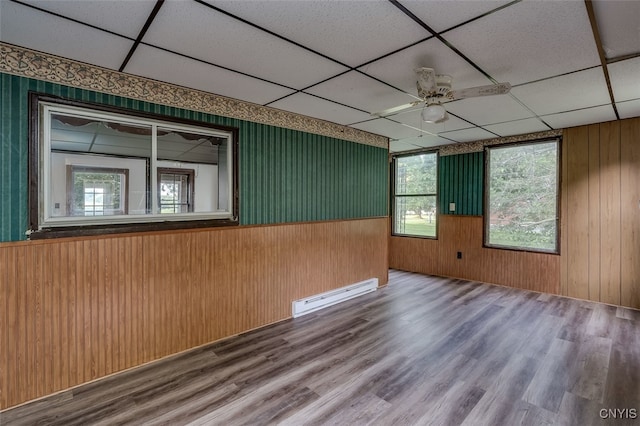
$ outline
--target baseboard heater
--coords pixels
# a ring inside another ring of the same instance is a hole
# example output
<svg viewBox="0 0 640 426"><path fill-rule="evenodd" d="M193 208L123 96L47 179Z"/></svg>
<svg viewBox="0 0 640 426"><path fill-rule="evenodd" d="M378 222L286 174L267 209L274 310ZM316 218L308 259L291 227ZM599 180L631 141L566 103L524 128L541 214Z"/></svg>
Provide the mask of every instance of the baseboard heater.
<svg viewBox="0 0 640 426"><path fill-rule="evenodd" d="M292 302L292 310L294 318L325 308L350 299L375 291L378 286L378 278L373 278L334 290L298 300Z"/></svg>

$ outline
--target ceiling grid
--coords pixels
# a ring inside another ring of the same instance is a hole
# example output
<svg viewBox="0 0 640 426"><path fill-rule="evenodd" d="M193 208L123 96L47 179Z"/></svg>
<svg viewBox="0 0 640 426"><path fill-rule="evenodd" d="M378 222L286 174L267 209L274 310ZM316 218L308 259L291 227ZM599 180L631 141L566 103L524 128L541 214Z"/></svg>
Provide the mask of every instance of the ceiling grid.
<svg viewBox="0 0 640 426"><path fill-rule="evenodd" d="M534 0L455 0L304 0L86 0L0 0L0 41L126 73L312 117L390 138L393 152L544 131L640 115L640 2L595 0L542 2ZM423 104L383 118L371 113L419 100L413 68L429 67L452 77L453 90L508 81L513 86L509 95L454 100L443 103L450 119L441 123L425 123L419 117Z"/></svg>

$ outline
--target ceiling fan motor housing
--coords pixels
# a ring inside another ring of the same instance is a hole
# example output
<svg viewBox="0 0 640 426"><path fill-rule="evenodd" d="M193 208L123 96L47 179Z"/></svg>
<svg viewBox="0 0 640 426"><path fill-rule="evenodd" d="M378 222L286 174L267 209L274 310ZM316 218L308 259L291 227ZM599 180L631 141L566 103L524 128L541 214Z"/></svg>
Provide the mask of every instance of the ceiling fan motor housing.
<svg viewBox="0 0 640 426"><path fill-rule="evenodd" d="M451 90L452 77L448 75L436 75L435 82L435 87L430 88L426 88L421 85L419 80L417 83L418 96L428 102L437 101L445 97Z"/></svg>

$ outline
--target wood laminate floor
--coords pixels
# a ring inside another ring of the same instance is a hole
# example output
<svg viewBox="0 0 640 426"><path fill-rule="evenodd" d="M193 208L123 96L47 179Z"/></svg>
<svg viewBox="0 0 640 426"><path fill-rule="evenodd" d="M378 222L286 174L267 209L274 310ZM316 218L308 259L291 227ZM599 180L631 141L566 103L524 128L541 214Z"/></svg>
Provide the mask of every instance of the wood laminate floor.
<svg viewBox="0 0 640 426"><path fill-rule="evenodd" d="M105 425L128 424L163 425L361 425L609 425L640 424L640 311L491 285L391 271L389 285L378 291L313 314L262 328L1 413L0 425ZM608 412L610 418L601 419L601 409L628 410Z"/></svg>

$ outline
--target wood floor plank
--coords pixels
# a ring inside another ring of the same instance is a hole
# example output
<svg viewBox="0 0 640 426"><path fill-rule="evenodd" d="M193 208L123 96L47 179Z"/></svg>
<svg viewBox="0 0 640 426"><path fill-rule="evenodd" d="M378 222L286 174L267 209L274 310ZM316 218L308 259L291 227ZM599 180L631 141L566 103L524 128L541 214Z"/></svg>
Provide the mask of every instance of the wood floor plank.
<svg viewBox="0 0 640 426"><path fill-rule="evenodd" d="M478 402L484 395L485 391L479 388L466 386L464 382L458 381L436 402L430 404L428 409L417 422L417 424L452 425L461 424Z"/></svg>
<svg viewBox="0 0 640 426"><path fill-rule="evenodd" d="M613 338L604 397L603 397L605 405L626 408L640 407L638 403L640 399L640 369L638 363L640 356L640 335L637 323L623 319L616 319L616 327Z"/></svg>
<svg viewBox="0 0 640 426"><path fill-rule="evenodd" d="M514 410L520 400L530 384L540 366L541 361L518 354L511 355L508 361L504 368L498 373L486 388L486 392L473 409L465 420L464 424L474 424L474 422L479 422L483 424L498 424L505 419L514 415Z"/></svg>
<svg viewBox="0 0 640 426"><path fill-rule="evenodd" d="M576 343L554 338L548 352L539 368L537 373L524 394L523 399L531 404L553 412L557 412L561 403L564 394L568 389L571 379L569 375L574 360L573 356L577 349Z"/></svg>
<svg viewBox="0 0 640 426"><path fill-rule="evenodd" d="M396 354L385 358L383 361L371 366L357 375L349 377L347 381L340 383L340 385L322 396L322 398L315 401L282 422L283 425L298 425L308 423L322 423L323 419L327 419L333 416L343 408L348 407L351 400L361 397L364 394L370 393L370 388L383 381L390 376L397 366L404 361L400 355Z"/></svg>
<svg viewBox="0 0 640 426"><path fill-rule="evenodd" d="M480 283L391 271L388 286L377 291L297 319L287 320L217 342L36 401L0 413L0 424L19 425L238 425L459 425L605 425L599 415L602 408L640 408L640 311Z"/></svg>
<svg viewBox="0 0 640 426"><path fill-rule="evenodd" d="M599 412L601 405L595 402L572 394L568 392L564 395L559 411L557 421L560 424L575 425L582 425L586 426L591 425L602 425L611 424L611 422L601 418Z"/></svg>
<svg viewBox="0 0 640 426"><path fill-rule="evenodd" d="M452 355L451 362L445 364L434 365L422 372L414 371L415 380L411 380L403 389L397 385L390 389L380 389L377 394L393 404L393 407L378 420L377 424L417 424L430 412L435 413L440 405L444 403L447 395L461 397L460 393L465 392L459 386L472 369L476 361L460 354ZM473 388L476 396L479 392L478 388L465 386L464 389ZM475 402L464 409L466 415L467 409L471 409Z"/></svg>
<svg viewBox="0 0 640 426"><path fill-rule="evenodd" d="M579 349L574 356L574 362L571 368L576 372L571 376L572 381L569 386L568 391L577 396L582 397L588 400L602 403L604 395L605 387L610 361L610 357L612 342L611 338L593 337L589 337L579 342Z"/></svg>

